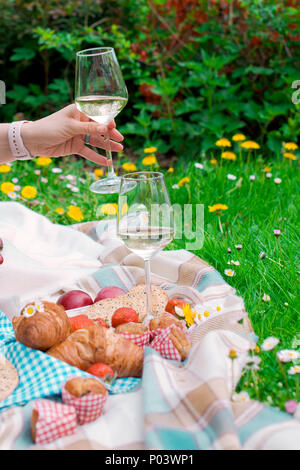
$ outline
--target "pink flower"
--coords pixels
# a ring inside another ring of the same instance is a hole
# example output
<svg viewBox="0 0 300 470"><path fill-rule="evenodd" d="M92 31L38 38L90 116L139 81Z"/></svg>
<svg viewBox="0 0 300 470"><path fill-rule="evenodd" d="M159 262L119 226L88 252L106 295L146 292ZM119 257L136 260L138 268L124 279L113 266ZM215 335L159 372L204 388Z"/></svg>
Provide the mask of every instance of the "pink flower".
<svg viewBox="0 0 300 470"><path fill-rule="evenodd" d="M285 403L285 408L286 412L290 414L294 414L296 411L298 404L295 400L290 400Z"/></svg>

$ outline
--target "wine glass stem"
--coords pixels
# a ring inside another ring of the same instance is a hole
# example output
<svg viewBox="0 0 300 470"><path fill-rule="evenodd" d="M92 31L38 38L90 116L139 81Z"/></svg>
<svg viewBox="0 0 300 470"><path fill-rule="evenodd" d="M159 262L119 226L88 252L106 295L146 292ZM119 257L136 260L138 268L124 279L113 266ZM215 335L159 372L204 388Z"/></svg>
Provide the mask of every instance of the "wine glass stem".
<svg viewBox="0 0 300 470"><path fill-rule="evenodd" d="M145 259L144 263L145 267L145 274L146 294L146 318L150 320L152 317L152 305L151 284L151 276L150 259Z"/></svg>
<svg viewBox="0 0 300 470"><path fill-rule="evenodd" d="M112 178L115 177L115 173L113 163L112 154L110 146L110 141L109 137L104 140L107 140L109 144L109 148L106 151L106 157L109 163L110 161L112 165L108 166L108 178Z"/></svg>

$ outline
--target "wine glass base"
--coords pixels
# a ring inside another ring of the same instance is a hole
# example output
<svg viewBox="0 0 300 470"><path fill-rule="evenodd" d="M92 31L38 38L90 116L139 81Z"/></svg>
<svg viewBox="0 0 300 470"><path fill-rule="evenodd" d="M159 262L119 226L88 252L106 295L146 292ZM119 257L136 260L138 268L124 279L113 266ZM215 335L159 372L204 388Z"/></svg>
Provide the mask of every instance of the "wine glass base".
<svg viewBox="0 0 300 470"><path fill-rule="evenodd" d="M121 178L120 178L116 176L112 177L108 177L104 179L95 181L90 187L90 191L100 194L108 194L119 193L120 189L120 186ZM131 190L136 187L137 183L134 181L127 181L125 185L124 183L122 187L122 192L123 194Z"/></svg>
<svg viewBox="0 0 300 470"><path fill-rule="evenodd" d="M120 189L120 178L115 176L116 177L108 177L102 180L98 180L93 183L92 184L89 189L93 192L95 193L102 194L109 194L118 193Z"/></svg>

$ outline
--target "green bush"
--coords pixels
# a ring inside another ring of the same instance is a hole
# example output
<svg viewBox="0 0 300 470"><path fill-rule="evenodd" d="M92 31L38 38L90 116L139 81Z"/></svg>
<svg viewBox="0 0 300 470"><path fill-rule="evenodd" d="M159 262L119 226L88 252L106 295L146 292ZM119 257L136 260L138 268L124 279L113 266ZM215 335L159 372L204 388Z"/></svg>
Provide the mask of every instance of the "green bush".
<svg viewBox="0 0 300 470"><path fill-rule="evenodd" d="M7 87L7 104L0 109L1 120L12 120L17 112L34 119L53 111L73 100L75 52L86 47L109 45L115 47L129 90L130 101L118 119L119 128L127 135L127 145L136 151L149 144L157 146L160 152L178 156L185 155L193 156L212 148L217 138L239 131L267 146L272 152L279 153L282 141L297 139L300 133L300 107L292 103L292 85L299 77L300 54L299 50L300 28L297 0L284 0L280 3L274 0L170 0L68 1L63 4L57 0L23 2L16 0L0 0L2 15L0 19L0 38L3 45L2 77Z"/></svg>

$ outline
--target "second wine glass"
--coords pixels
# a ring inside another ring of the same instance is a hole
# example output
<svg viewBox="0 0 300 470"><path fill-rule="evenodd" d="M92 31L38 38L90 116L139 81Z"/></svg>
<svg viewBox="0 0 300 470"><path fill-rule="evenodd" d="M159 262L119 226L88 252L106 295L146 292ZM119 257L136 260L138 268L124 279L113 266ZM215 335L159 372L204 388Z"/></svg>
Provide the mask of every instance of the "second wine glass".
<svg viewBox="0 0 300 470"><path fill-rule="evenodd" d="M91 119L101 124L107 125L126 106L128 99L128 93L114 49L110 47L95 48L88 49L77 52L76 57L75 101L77 108L83 113ZM106 153L107 159L111 162L111 166L108 166L108 174L106 178L95 182L91 185L90 190L97 193L115 193L119 192L120 184L120 178L115 175L112 159L111 149L107 148Z"/></svg>
<svg viewBox="0 0 300 470"><path fill-rule="evenodd" d="M158 172L138 172L127 174L121 177L120 191L119 195L117 225L117 235L131 251L143 258L145 269L146 299L146 316L145 321L146 325L152 317L153 319L152 310L151 281L150 278L150 261L153 256L163 249L173 240L174 236L175 227L173 210L170 201L163 174Z"/></svg>

